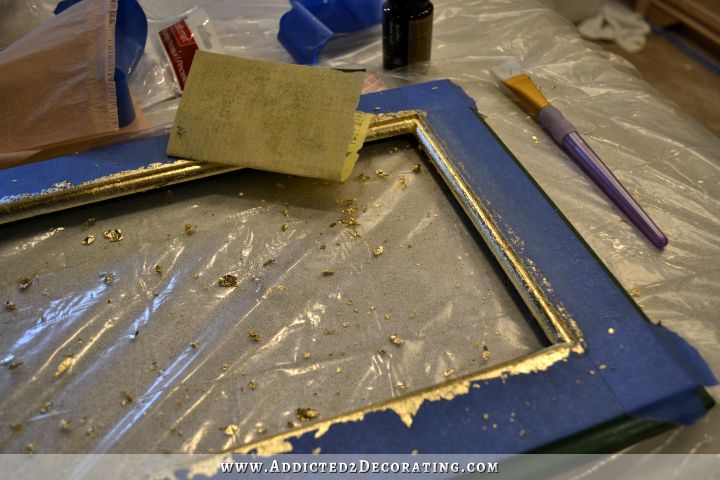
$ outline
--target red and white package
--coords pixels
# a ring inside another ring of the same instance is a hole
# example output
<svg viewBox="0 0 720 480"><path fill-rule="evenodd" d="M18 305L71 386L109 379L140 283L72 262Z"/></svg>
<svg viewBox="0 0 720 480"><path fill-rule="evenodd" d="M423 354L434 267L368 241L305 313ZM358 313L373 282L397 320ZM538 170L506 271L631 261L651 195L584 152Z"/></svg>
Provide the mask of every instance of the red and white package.
<svg viewBox="0 0 720 480"><path fill-rule="evenodd" d="M148 40L145 52L130 80L131 90L140 107L144 110L159 103L181 96L184 89L196 50L204 50L219 53L223 52L219 39L206 12L201 7L195 7L178 18L164 22L151 22L149 26Z"/></svg>

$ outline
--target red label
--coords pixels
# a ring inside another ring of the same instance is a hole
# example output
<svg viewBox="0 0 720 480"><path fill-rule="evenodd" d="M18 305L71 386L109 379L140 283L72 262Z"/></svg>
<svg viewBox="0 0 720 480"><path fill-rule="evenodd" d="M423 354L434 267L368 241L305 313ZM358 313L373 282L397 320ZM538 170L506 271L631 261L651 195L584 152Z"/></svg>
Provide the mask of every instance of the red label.
<svg viewBox="0 0 720 480"><path fill-rule="evenodd" d="M174 24L160 31L159 36L175 73L180 89L184 90L185 85L194 56L198 48L191 31L185 21L182 19Z"/></svg>

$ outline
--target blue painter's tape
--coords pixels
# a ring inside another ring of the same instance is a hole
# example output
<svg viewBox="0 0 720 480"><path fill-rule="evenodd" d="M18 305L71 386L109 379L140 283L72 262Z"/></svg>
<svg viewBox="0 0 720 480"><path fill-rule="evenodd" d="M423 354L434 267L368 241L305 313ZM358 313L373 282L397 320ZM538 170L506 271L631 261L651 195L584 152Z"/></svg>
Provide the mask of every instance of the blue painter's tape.
<svg viewBox="0 0 720 480"><path fill-rule="evenodd" d="M278 40L298 64L316 64L320 52L325 45L335 34L354 32L377 24L381 21L383 0L290 0L291 10L281 17L279 27Z"/></svg>

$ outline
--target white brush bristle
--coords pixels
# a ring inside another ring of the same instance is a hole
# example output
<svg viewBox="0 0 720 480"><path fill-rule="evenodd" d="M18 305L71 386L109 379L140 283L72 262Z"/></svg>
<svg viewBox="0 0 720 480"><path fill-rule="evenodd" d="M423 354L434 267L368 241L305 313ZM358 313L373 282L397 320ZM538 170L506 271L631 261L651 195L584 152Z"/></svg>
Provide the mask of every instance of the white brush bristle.
<svg viewBox="0 0 720 480"><path fill-rule="evenodd" d="M491 69L492 73L501 81L525 72L519 62L516 59L512 58L507 61L500 64L492 68Z"/></svg>

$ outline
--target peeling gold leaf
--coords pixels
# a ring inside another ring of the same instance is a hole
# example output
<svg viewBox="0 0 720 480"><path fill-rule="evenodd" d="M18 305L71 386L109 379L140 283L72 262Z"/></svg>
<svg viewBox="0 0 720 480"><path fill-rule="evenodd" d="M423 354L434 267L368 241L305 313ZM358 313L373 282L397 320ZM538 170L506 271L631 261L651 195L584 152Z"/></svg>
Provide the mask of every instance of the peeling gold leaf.
<svg viewBox="0 0 720 480"><path fill-rule="evenodd" d="M218 284L223 287L237 287L238 285L238 279L235 275L227 274L222 277L218 280Z"/></svg>
<svg viewBox="0 0 720 480"><path fill-rule="evenodd" d="M296 408L296 415L299 421L303 422L305 421L309 421L319 416L319 414L317 410L310 408Z"/></svg>
<svg viewBox="0 0 720 480"><path fill-rule="evenodd" d="M69 355L59 364L56 371L53 375L53 379L58 379L70 369L74 362L74 355Z"/></svg>
<svg viewBox="0 0 720 480"><path fill-rule="evenodd" d="M124 238L121 230L116 228L115 229L111 229L104 232L103 237L113 242L118 242L122 240Z"/></svg>

